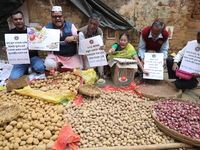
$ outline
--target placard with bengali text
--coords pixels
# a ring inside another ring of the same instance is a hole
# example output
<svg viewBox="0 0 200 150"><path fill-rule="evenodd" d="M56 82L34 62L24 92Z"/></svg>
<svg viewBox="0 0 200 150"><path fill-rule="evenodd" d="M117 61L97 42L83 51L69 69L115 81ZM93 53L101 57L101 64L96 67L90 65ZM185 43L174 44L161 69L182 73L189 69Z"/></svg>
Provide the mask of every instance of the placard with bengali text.
<svg viewBox="0 0 200 150"><path fill-rule="evenodd" d="M180 66L180 70L181 70L191 73L200 73L200 44L199 44L196 42L190 42L192 41L188 42L185 48L186 48L183 58L183 59Z"/></svg>
<svg viewBox="0 0 200 150"><path fill-rule="evenodd" d="M81 43L86 53L86 57L87 56L90 67L94 67L107 65L108 63L107 64L106 54L104 50L100 50L100 46L104 45L103 44L103 42L101 36L99 36L101 35L85 39L80 41L80 45Z"/></svg>
<svg viewBox="0 0 200 150"><path fill-rule="evenodd" d="M6 50L9 63L10 64L28 64L30 63L29 52L27 46L27 34L5 34L5 42L7 49L8 50Z"/></svg>
<svg viewBox="0 0 200 150"><path fill-rule="evenodd" d="M148 76L144 74L143 73L143 78L148 79L152 79L163 80L163 65L164 61L163 63L164 58L163 53L145 53L144 64L144 69L149 72L149 76Z"/></svg>

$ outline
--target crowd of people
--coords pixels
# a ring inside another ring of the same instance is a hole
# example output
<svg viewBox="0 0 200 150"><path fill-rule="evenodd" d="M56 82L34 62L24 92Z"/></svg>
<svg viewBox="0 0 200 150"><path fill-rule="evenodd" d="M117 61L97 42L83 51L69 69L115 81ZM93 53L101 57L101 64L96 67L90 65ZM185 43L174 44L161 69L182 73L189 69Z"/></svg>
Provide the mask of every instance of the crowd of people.
<svg viewBox="0 0 200 150"><path fill-rule="evenodd" d="M46 70L50 70L58 68L62 66L73 69L81 65L83 70L87 70L90 66L87 58L86 53L82 45L78 41L100 35L103 40L103 30L99 27L101 19L101 16L95 13L90 15L87 25L78 29L76 28L74 24L65 20L63 14L62 8L59 6L53 6L51 13L52 22L44 26L49 29L60 29L60 41L65 41L64 43L60 43L60 51L53 51L49 52L44 62L39 56L37 50L29 50L30 64L14 64L10 77L10 79L14 79L20 77L28 73L28 68L30 67L37 73L42 73ZM175 82L176 87L181 89L194 88L198 83L197 79L200 75L197 73L193 73L193 78L189 80L182 79L178 78L175 74L175 70L179 68L182 59L185 51L185 47L177 54L175 58L168 58L169 40L169 35L165 28L164 22L159 21L155 21L152 25L147 27L141 31L140 41L138 47L138 53L130 42L130 36L126 33L122 33L119 37L119 41L111 46L107 52L106 50L106 46L101 44L100 49L106 51L107 55L107 60L117 57L132 59L136 59L139 68L143 74L149 75L149 72L145 71L144 66L144 61L145 53L151 51L158 53L163 53L164 59L164 63L163 67L167 67L170 79L173 78L177 79ZM25 24L23 13L20 11L16 11L11 14L11 18L15 28L10 30L9 33L27 33L27 27ZM107 73L105 68L109 69L107 66L100 66L96 68L98 72L101 76ZM197 32L197 38L194 42L200 43L200 31ZM37 25L36 29L40 30L44 27L38 26ZM8 50L5 45L2 49L4 51ZM124 54L118 53L118 51L127 52Z"/></svg>

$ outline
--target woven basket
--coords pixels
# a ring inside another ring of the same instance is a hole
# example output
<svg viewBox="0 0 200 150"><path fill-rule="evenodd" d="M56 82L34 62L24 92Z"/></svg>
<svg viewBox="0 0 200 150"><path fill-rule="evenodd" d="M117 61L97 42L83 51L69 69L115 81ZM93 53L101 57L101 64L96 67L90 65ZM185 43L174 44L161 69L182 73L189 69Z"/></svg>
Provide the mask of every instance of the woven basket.
<svg viewBox="0 0 200 150"><path fill-rule="evenodd" d="M102 93L101 89L96 86L89 84L83 84L79 86L79 92L80 92L85 95L93 97L100 96Z"/></svg>
<svg viewBox="0 0 200 150"><path fill-rule="evenodd" d="M149 98L151 100L157 100L171 98L181 98L182 96L182 90L177 88L176 87L174 84L166 80L157 81L153 80L147 80L143 79L140 81L141 83L145 82L145 84L139 84L139 89L138 89L142 94L145 97Z"/></svg>
<svg viewBox="0 0 200 150"><path fill-rule="evenodd" d="M16 118L17 118L21 111L22 110L20 106L16 104L10 103L2 103L0 106L0 125L5 124L3 123L9 122Z"/></svg>
<svg viewBox="0 0 200 150"><path fill-rule="evenodd" d="M167 135L171 137L184 143L189 144L191 145L200 147L200 140L197 140L184 135L177 132L173 130L166 126L165 126L159 121L154 117L155 112L154 112L152 108L152 118L154 119L155 123L160 130L161 130ZM188 102L189 101L178 99L174 99L172 100L184 102Z"/></svg>

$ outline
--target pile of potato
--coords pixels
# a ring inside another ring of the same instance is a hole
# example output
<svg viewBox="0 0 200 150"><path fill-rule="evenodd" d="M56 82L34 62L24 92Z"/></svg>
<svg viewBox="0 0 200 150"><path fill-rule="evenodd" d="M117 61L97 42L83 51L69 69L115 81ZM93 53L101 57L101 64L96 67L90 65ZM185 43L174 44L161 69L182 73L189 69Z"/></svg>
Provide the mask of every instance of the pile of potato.
<svg viewBox="0 0 200 150"><path fill-rule="evenodd" d="M27 96L23 96L13 92L8 93L3 90L0 94L0 103L4 102L13 103L19 104L21 106L22 110L19 116L15 119L10 122L6 123L7 124L0 125L0 149L7 150L15 149L20 150L46 150L51 149L58 137L61 129L65 124L66 126L67 120L66 115L63 115L64 105L58 105Z"/></svg>
<svg viewBox="0 0 200 150"><path fill-rule="evenodd" d="M80 148L98 147L121 146L128 146L145 145L158 144L173 143L174 139L171 138L158 129L151 117L151 104L145 100L140 99L136 96L124 91L122 92L117 91L113 92L104 92L99 98L84 97L84 104L78 105L78 106L74 104L66 106L66 112L68 120L71 124L74 132L80 135L82 139L77 143Z"/></svg>
<svg viewBox="0 0 200 150"><path fill-rule="evenodd" d="M77 91L80 84L81 77L73 73L73 72L68 71L66 72L60 73L56 73L52 75L50 75L43 79L32 81L31 82L31 88L36 89L38 89L45 92L56 92L64 90L64 91L69 92L73 92L77 94Z"/></svg>

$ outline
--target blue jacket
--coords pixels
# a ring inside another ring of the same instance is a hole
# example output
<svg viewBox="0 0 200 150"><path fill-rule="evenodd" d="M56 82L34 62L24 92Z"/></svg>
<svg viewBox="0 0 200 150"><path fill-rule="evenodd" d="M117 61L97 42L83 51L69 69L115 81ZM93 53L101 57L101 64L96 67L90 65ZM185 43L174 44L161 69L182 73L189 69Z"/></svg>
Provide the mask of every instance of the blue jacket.
<svg viewBox="0 0 200 150"><path fill-rule="evenodd" d="M76 54L76 43L72 42L70 43L60 43L60 51L53 51L53 53L58 55L63 56L70 57ZM65 24L62 30L62 37L60 34L60 41L64 41L66 37L71 36L72 36L72 30L71 32L72 23L70 22L65 21L64 24L65 22ZM45 27L49 29L56 29L53 23L50 23L45 26Z"/></svg>

